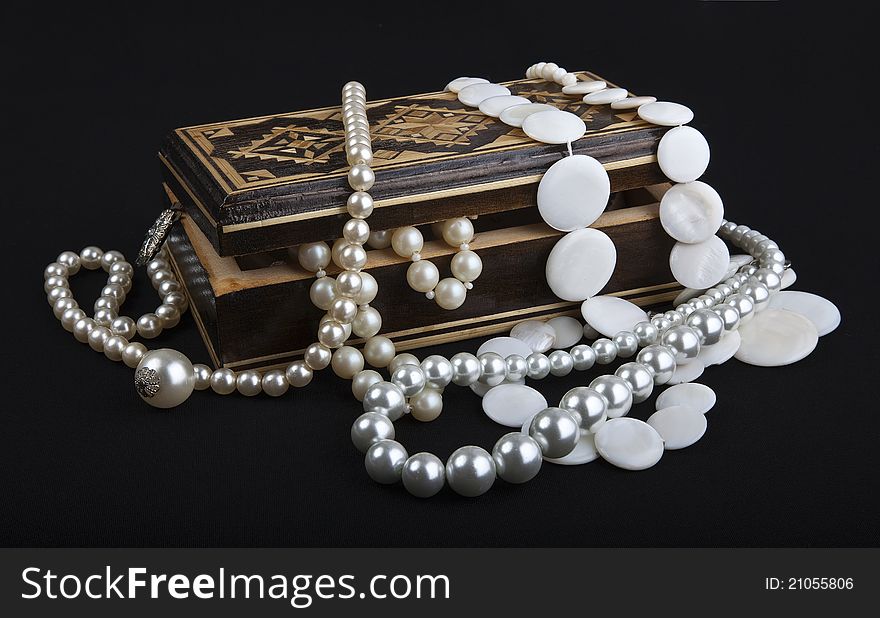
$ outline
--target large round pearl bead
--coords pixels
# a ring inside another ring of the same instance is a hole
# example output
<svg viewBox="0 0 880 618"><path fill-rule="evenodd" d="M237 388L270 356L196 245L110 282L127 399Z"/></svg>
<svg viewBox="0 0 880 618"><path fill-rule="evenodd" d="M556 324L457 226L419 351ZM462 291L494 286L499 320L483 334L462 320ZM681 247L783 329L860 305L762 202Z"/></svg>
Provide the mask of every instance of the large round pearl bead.
<svg viewBox="0 0 880 618"><path fill-rule="evenodd" d="M612 340L617 349L617 356L620 358L628 358L632 356L638 351L639 345L639 341L636 335L630 331L621 331L614 335Z"/></svg>
<svg viewBox="0 0 880 618"><path fill-rule="evenodd" d="M146 313L139 317L137 321L137 330L139 335L145 339L152 339L158 337L161 333L163 329L162 320L154 313Z"/></svg>
<svg viewBox="0 0 880 618"><path fill-rule="evenodd" d="M394 344L391 340L385 337L375 336L366 341L363 352L366 361L373 367L382 368L387 366L395 356L396 352Z"/></svg>
<svg viewBox="0 0 880 618"><path fill-rule="evenodd" d="M426 387L414 395L410 398L411 416L418 421L427 422L433 421L441 414L443 407L442 395L436 389Z"/></svg>
<svg viewBox="0 0 880 618"><path fill-rule="evenodd" d="M241 394L249 397L258 395L262 390L262 381L259 372L255 371L243 371L236 376L236 389Z"/></svg>
<svg viewBox="0 0 880 618"><path fill-rule="evenodd" d="M417 228L410 226L406 226L395 229L391 238L391 246L395 253L401 257L409 259L413 254L418 253L423 249L424 242L422 234Z"/></svg>
<svg viewBox="0 0 880 618"><path fill-rule="evenodd" d="M380 414L371 412L367 412L358 417L354 422L350 430L351 439L355 447L361 452L365 452L374 444L382 440L393 440L395 436L395 431L393 423L387 416Z"/></svg>
<svg viewBox="0 0 880 618"><path fill-rule="evenodd" d="M693 328L686 325L680 325L672 327L663 333L661 337L661 343L668 348L673 353L676 363L680 364L684 364L694 359L699 354L700 348L700 342L698 332Z"/></svg>
<svg viewBox="0 0 880 618"><path fill-rule="evenodd" d="M362 283L360 291L355 295L355 302L359 305L364 305L373 301L378 293L378 284L375 278L367 272L360 272L361 281Z"/></svg>
<svg viewBox="0 0 880 618"><path fill-rule="evenodd" d="M475 355L466 352L462 352L454 355L450 360L452 367L452 382L459 386L468 386L475 383L479 380L482 369L480 361Z"/></svg>
<svg viewBox="0 0 880 618"><path fill-rule="evenodd" d="M451 273L458 279L463 282L471 282L477 279L482 272L483 266L481 258L475 252L468 250L464 250L456 253L451 262Z"/></svg>
<svg viewBox="0 0 880 618"><path fill-rule="evenodd" d="M363 247L356 244L348 243L341 248L338 255L338 264L342 269L359 271L366 265L367 259L367 254Z"/></svg>
<svg viewBox="0 0 880 618"><path fill-rule="evenodd" d="M528 433L540 446L544 457L559 458L569 454L575 447L580 437L580 431L579 420L570 412L561 408L550 407L536 414L532 419L528 428Z"/></svg>
<svg viewBox="0 0 880 618"><path fill-rule="evenodd" d="M594 433L603 425L607 417L607 400L594 389L587 387L575 387L567 392L560 401L559 407L568 411L575 417L582 431Z"/></svg>
<svg viewBox="0 0 880 618"><path fill-rule="evenodd" d="M738 311L740 318L739 323L744 324L751 320L754 316L755 312L755 305L753 299L749 296L738 292L728 297L726 303Z"/></svg>
<svg viewBox="0 0 880 618"><path fill-rule="evenodd" d="M436 303L442 308L448 310L453 310L459 308L464 302L466 298L467 290L464 284L456 278L445 278L438 283L434 291Z"/></svg>
<svg viewBox="0 0 880 618"><path fill-rule="evenodd" d="M400 480L403 467L408 457L406 449L399 443L393 440L385 439L377 442L370 446L365 454L365 466L369 477L380 484L393 484Z"/></svg>
<svg viewBox="0 0 880 618"><path fill-rule="evenodd" d="M629 386L633 395L633 403L638 404L648 399L653 391L654 383L654 375L646 366L638 362L630 362L622 364L615 372L615 375L623 379Z"/></svg>
<svg viewBox="0 0 880 618"><path fill-rule="evenodd" d="M362 306L357 312L352 322L352 331L359 337L367 339L373 337L381 330L382 322L381 314L375 308L368 306Z"/></svg>
<svg viewBox="0 0 880 618"><path fill-rule="evenodd" d="M573 362L573 368L578 371L586 371L594 366L596 359L596 353L590 345L580 344L571 348L570 352Z"/></svg>
<svg viewBox="0 0 880 618"><path fill-rule="evenodd" d="M125 365L130 368L136 368L148 350L141 342L131 342L123 348L122 356L122 360Z"/></svg>
<svg viewBox="0 0 880 618"><path fill-rule="evenodd" d="M451 453L446 465L446 479L452 489L457 493L466 497L475 497L483 494L491 488L496 478L496 466L493 458L486 450L476 446L464 446Z"/></svg>
<svg viewBox="0 0 880 618"><path fill-rule="evenodd" d="M294 361L285 369L285 376L289 384L296 388L301 388L307 386L313 378L313 369L304 361ZM328 358L330 357L330 352L328 348L326 351Z"/></svg>
<svg viewBox="0 0 880 618"><path fill-rule="evenodd" d="M369 191L372 187L375 181L375 175L371 168L365 164L356 164L350 167L348 174L348 180L350 187L356 191Z"/></svg>
<svg viewBox="0 0 880 618"><path fill-rule="evenodd" d="M363 401L363 408L365 412L375 412L387 416L391 421L395 421L405 414L407 410L407 403L403 391L396 385L392 383L383 381L370 386L365 393Z"/></svg>
<svg viewBox="0 0 880 618"><path fill-rule="evenodd" d="M498 385L506 379L506 362L499 354L492 352L486 352L478 356L481 367L481 374L478 381L491 387Z"/></svg>
<svg viewBox="0 0 880 618"><path fill-rule="evenodd" d="M453 374L453 369L449 360L442 356L438 355L432 355L425 358L420 365L426 380L426 386L442 391L452 380Z"/></svg>
<svg viewBox="0 0 880 618"><path fill-rule="evenodd" d="M374 384L383 381L382 375L377 372L372 370L362 370L353 377L351 389L353 395L357 401L362 402L368 388Z"/></svg>
<svg viewBox="0 0 880 618"><path fill-rule="evenodd" d="M372 197L368 193L361 191L354 191L349 197L347 201L347 208L349 215L355 218L366 219L372 214L374 207L374 203Z"/></svg>
<svg viewBox="0 0 880 618"><path fill-rule="evenodd" d="M636 361L644 366L652 373L655 385L661 385L666 383L670 380L676 369L676 364L675 359L672 353L667 347L657 344L653 344L646 347L639 352L636 357Z"/></svg>
<svg viewBox="0 0 880 618"><path fill-rule="evenodd" d="M306 243L299 246L297 253L297 258L301 266L306 270L310 272L317 272L326 268L330 262L330 250L327 244L323 242L317 242L313 243Z"/></svg>
<svg viewBox="0 0 880 618"><path fill-rule="evenodd" d="M346 335L345 330L339 322L331 319L322 323L319 327L318 332L318 339L320 343L329 348L338 348L346 341Z"/></svg>
<svg viewBox="0 0 880 618"><path fill-rule="evenodd" d="M420 260L412 263L407 270L406 277L409 285L414 291L425 293L429 292L436 287L440 279L440 273L436 266L429 260Z"/></svg>
<svg viewBox="0 0 880 618"><path fill-rule="evenodd" d="M343 237L351 243L359 245L365 244L369 238L370 230L370 226L364 219L352 218L343 225Z"/></svg>
<svg viewBox="0 0 880 618"><path fill-rule="evenodd" d="M542 353L535 352L526 357L526 361L528 366L528 377L532 379L542 379L548 376L550 372L550 363L548 357Z"/></svg>
<svg viewBox="0 0 880 618"><path fill-rule="evenodd" d="M272 397L278 397L284 395L288 390L290 385L285 376L284 372L280 370L271 370L264 374L261 381L261 387L263 392Z"/></svg>
<svg viewBox="0 0 880 618"><path fill-rule="evenodd" d="M470 243L473 239L474 233L474 228L472 223L466 216L448 220L442 225L442 232L445 242L450 245L456 247L462 244Z"/></svg>
<svg viewBox="0 0 880 618"><path fill-rule="evenodd" d="M336 291L339 296L350 298L355 298L362 288L363 284L363 279L360 273L353 271L342 271L336 278Z"/></svg>
<svg viewBox="0 0 880 618"><path fill-rule="evenodd" d="M725 331L729 332L737 329L740 323L740 318L739 311L734 307L725 303L712 308L714 312L723 320Z"/></svg>
<svg viewBox="0 0 880 618"><path fill-rule="evenodd" d="M492 451L492 456L495 463L497 476L507 482L515 484L524 483L534 478L540 470L543 460L541 447L535 439L520 432L511 432L501 437L496 443Z"/></svg>
<svg viewBox="0 0 880 618"><path fill-rule="evenodd" d="M331 277L326 276L316 279L311 285L309 294L311 301L317 308L325 311L330 308L337 295L335 280Z"/></svg>
<svg viewBox="0 0 880 618"><path fill-rule="evenodd" d="M344 379L351 379L359 372L363 370L364 364L364 358L359 350L350 346L344 346L334 351L331 364L333 370L336 375Z"/></svg>
<svg viewBox="0 0 880 618"><path fill-rule="evenodd" d="M401 475L401 479L406 490L414 497L427 498L437 494L443 487L445 483L445 467L442 461L432 453L422 452L409 457L404 464Z"/></svg>
<svg viewBox="0 0 880 618"><path fill-rule="evenodd" d="M645 347L655 343L659 337L659 331L656 326L649 321L643 321L636 324L633 328L633 332L637 338L639 347Z"/></svg>
<svg viewBox="0 0 880 618"><path fill-rule="evenodd" d="M372 230L368 242L369 246L375 249L384 249L391 246L391 239L393 230Z"/></svg>
<svg viewBox="0 0 880 618"><path fill-rule="evenodd" d="M611 340L607 338L600 338L593 342L592 347L596 355L596 363L602 365L610 364L614 361L618 353L617 345Z"/></svg>
<svg viewBox="0 0 880 618"><path fill-rule="evenodd" d="M194 388L195 379L192 364L186 356L172 349L158 349L146 353L137 366L134 380L136 389L140 397L149 404L155 407L165 409L174 407L184 402L191 394Z"/></svg>
<svg viewBox="0 0 880 618"><path fill-rule="evenodd" d="M351 298L340 297L335 299L328 310L328 315L341 324L348 324L352 322L357 314L358 310L358 306Z"/></svg>
<svg viewBox="0 0 880 618"><path fill-rule="evenodd" d="M235 392L237 380L234 371L227 368L221 368L212 373L210 382L211 388L215 393L222 395L227 395Z"/></svg>
<svg viewBox="0 0 880 618"><path fill-rule="evenodd" d="M506 357L505 360L507 367L507 379L512 382L524 379L528 376L528 364L526 360L523 356L517 354L513 354Z"/></svg>
<svg viewBox="0 0 880 618"><path fill-rule="evenodd" d="M623 416L627 414L631 408L633 401L633 393L628 383L621 378L615 375L603 375L594 379L589 386L606 399L607 409L606 411L608 418L615 418Z"/></svg>
<svg viewBox="0 0 880 618"><path fill-rule="evenodd" d="M419 365L404 364L393 371L391 375L391 382L401 388L406 397L411 397L422 390L425 386L426 380L424 373Z"/></svg>
<svg viewBox="0 0 880 618"><path fill-rule="evenodd" d="M725 331L725 325L723 320L717 313L710 309L698 309L688 316L686 323L697 332L701 345L713 345L719 342Z"/></svg>
<svg viewBox="0 0 880 618"><path fill-rule="evenodd" d="M548 360L550 367L550 372L553 376L560 377L568 375L573 370L573 358L569 353L563 350L555 350L548 355Z"/></svg>

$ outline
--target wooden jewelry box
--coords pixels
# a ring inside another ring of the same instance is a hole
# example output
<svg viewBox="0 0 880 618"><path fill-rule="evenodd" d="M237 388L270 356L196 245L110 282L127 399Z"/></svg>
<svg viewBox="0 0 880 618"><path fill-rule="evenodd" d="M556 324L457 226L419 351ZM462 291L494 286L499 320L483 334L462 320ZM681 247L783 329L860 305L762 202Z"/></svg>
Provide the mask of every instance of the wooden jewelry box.
<svg viewBox="0 0 880 618"><path fill-rule="evenodd" d="M349 192L340 106L177 129L166 138L159 154L166 196L186 210L168 240L173 265L191 300L192 311L215 365L238 369L281 366L298 357L313 342L322 313L309 302L309 288L315 277L296 264L296 245L323 240L332 245L348 217L345 205ZM366 269L379 282L379 294L373 303L384 319L381 334L394 340L398 350L504 332L523 319L579 314L579 303L560 301L548 288L544 274L547 255L562 234L543 223L536 209L537 184L548 167L567 154L567 147L536 143L521 131L460 103L450 91L368 102L376 181L371 191L376 207L368 221L372 231L420 225L426 240L422 254L448 276L450 261L456 250L433 236L429 224L456 217L475 217L476 239L469 245L483 259L483 271L461 308L448 312L407 286L407 261L389 249L369 250ZM606 106L592 106L562 93L559 85L539 80L520 80L504 83L513 93L578 114L587 124L587 135L571 145L574 153L596 157L610 174L612 195L606 212L592 225L611 236L618 253L616 271L603 292L621 295L644 306L674 298L678 287L668 269L668 255L673 242L660 227L657 205L666 181L656 162L656 147L666 128L645 123L632 111L615 111ZM590 73L580 73L581 79L601 79ZM339 272L331 263L328 274Z"/></svg>

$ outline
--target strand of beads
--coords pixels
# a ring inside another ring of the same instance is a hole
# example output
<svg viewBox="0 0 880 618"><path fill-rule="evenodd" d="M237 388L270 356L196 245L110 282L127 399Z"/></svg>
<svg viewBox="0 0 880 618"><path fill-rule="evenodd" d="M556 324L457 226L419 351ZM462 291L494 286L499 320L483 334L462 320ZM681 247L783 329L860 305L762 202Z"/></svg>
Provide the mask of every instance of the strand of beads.
<svg viewBox="0 0 880 618"><path fill-rule="evenodd" d="M722 337L766 307L770 295L780 288L766 274L786 260L775 244L756 243L757 234L745 238L746 228L723 220L719 235L750 252L758 264L747 264L705 298L692 300L601 343L599 351L595 346L575 345L570 351L554 350L555 362L542 353L504 358L492 351L478 356L461 352L448 360L441 356L430 356L420 363L410 354L400 354L393 360L391 381L374 382L355 396L363 402L364 413L356 419L351 429L352 442L365 454L365 468L372 479L385 485L402 481L408 492L421 498L437 494L447 482L460 496L477 496L489 490L497 478L513 483L523 483L536 476L544 459L561 458L572 452L583 435L590 435L600 442L628 439L644 451L637 460L604 455L611 463L630 469L644 469L657 463L663 452L663 440L652 426L633 418L623 419L633 404L647 400L655 386L668 383L678 368L696 359L702 349L716 345ZM575 387L562 398L559 406L540 411L523 426L523 431L505 434L494 446L491 453L478 446L467 445L454 451L445 464L433 453L410 454L395 438L394 422L416 408L413 402L425 391L438 393L450 383L465 387L477 383L497 385L507 379L527 377L535 379L582 370L635 354L635 361L622 364L615 373L596 377L588 387Z"/></svg>
<svg viewBox="0 0 880 618"><path fill-rule="evenodd" d="M526 77L530 79L541 78L547 81L553 81L564 87L574 85L578 81L576 75L568 72L555 63L539 62L528 68L526 72Z"/></svg>
<svg viewBox="0 0 880 618"><path fill-rule="evenodd" d="M482 261L476 253L469 249L474 236L473 223L466 216L445 221L438 225L442 237L447 244L458 249L451 262L452 277L441 280L438 268L429 260L422 258L421 253L425 243L422 234L416 227L408 226L395 229L391 237L391 246L398 256L413 260L406 274L408 284L413 290L426 294L427 299L433 299L442 309L453 310L459 308L465 301L467 291L473 288L473 281L477 279L482 272Z"/></svg>

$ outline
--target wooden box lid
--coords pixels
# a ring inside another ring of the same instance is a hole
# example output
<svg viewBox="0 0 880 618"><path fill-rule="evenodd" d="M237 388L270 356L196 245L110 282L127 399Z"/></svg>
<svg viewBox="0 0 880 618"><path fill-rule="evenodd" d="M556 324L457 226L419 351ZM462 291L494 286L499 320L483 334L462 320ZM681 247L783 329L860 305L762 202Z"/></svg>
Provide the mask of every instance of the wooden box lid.
<svg viewBox="0 0 880 618"><path fill-rule="evenodd" d="M165 181L221 256L243 255L337 237L346 218L345 205L349 193L340 106L175 129L164 141L159 156ZM368 102L368 114L372 132L376 183L371 191L376 207L369 223L377 230L522 207L524 192L533 193L542 173L565 153L565 146L538 144L522 132L461 103L452 92L437 92ZM587 124L587 135L573 144L573 152L595 157L608 169L614 192L661 182L665 180L656 163L656 144L666 129L640 121L634 110L616 111L605 105L593 106L583 103L580 97L564 96L557 84L539 80L518 80L504 83L515 94L578 114ZM580 79L601 79L592 73L580 72ZM469 198L480 193L479 205Z"/></svg>

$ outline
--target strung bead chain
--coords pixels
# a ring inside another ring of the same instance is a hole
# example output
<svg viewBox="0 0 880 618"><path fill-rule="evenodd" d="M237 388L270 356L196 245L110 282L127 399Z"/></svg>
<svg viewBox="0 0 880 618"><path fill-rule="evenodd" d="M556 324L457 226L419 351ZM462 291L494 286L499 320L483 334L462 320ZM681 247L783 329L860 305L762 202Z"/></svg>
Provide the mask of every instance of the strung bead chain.
<svg viewBox="0 0 880 618"><path fill-rule="evenodd" d="M777 271L786 268L785 256L771 240L757 240L763 235L724 220L717 235L748 251L755 259L723 282L702 295L615 335L612 339L600 338L591 345L578 344L568 351L557 350L548 355L536 352L526 357L487 352L478 356L462 352L449 359L434 354L420 362L411 354L398 354L390 364L391 378L386 383L376 371L365 371L354 378L353 395L363 402L364 413L354 421L351 431L352 442L364 453L368 476L385 485L402 481L409 493L424 498L438 493L446 483L461 496L477 496L489 490L497 477L514 484L528 481L538 473L543 458L559 458L571 452L583 434L595 434L607 419L626 415L632 406L649 398L655 385L668 383L679 365L695 359L703 347L715 345L725 333L734 330L768 305L769 297L782 287ZM506 380L543 379L549 375L564 376L575 370L582 371L635 355L635 361L622 364L614 373L596 377L588 387L576 387L564 395L558 407L540 411L522 431L505 434L490 452L473 444L455 450L445 464L432 453L409 454L395 438L393 422L410 413L418 420L434 420L442 409L442 390L451 383L464 387L479 383L494 387Z"/></svg>

